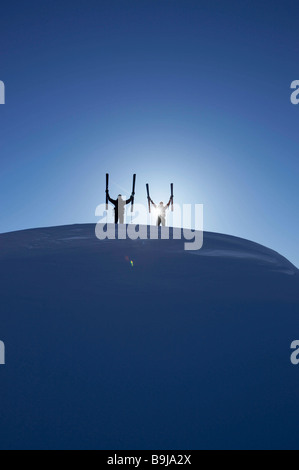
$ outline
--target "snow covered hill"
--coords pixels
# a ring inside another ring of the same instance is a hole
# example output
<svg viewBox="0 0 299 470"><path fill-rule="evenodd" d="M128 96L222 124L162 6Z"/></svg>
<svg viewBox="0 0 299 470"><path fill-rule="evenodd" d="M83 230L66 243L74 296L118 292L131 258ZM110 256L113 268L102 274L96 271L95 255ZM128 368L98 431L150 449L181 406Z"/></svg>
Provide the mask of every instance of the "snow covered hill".
<svg viewBox="0 0 299 470"><path fill-rule="evenodd" d="M299 369L290 363L290 343L299 338L299 276L297 268L277 253L251 242L228 236L204 233L204 248L197 252L185 252L183 240L132 240L98 241L93 224L31 230L0 235L0 338L6 345L6 366L0 366L0 448L85 449L141 449L298 448L297 432L299 420L297 393Z"/></svg>

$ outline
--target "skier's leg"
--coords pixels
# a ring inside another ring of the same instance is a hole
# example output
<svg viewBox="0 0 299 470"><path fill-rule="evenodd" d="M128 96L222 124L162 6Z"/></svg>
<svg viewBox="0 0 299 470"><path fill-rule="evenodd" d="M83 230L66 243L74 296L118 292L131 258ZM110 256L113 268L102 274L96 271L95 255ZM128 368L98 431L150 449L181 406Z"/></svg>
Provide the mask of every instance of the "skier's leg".
<svg viewBox="0 0 299 470"><path fill-rule="evenodd" d="M119 222L120 224L124 224L124 215L125 214L121 213L119 215Z"/></svg>
<svg viewBox="0 0 299 470"><path fill-rule="evenodd" d="M161 217L161 223L164 228L166 225L166 221L165 217Z"/></svg>

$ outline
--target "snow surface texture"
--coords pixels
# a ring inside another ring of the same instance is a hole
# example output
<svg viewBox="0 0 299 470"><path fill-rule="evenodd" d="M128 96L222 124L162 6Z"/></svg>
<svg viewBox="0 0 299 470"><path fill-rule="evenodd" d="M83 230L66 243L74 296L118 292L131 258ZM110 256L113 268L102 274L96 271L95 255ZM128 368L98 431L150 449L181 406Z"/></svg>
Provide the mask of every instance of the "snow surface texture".
<svg viewBox="0 0 299 470"><path fill-rule="evenodd" d="M94 224L32 230L0 235L0 338L6 345L6 365L0 367L0 449L7 449L240 449L298 448L299 407L297 397L299 369L290 363L290 343L299 337L299 276L297 268L277 253L251 242L228 236L204 233L204 248L197 252L184 252L184 240L100 241L96 239Z"/></svg>

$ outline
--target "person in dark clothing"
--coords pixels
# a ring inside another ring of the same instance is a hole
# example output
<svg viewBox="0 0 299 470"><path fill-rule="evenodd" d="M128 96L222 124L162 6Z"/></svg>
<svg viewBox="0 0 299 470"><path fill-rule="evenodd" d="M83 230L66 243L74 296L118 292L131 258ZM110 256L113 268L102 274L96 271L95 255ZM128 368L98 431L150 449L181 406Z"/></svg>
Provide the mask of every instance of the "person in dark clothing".
<svg viewBox="0 0 299 470"><path fill-rule="evenodd" d="M117 199L115 200L112 199L109 194L109 191L106 191L108 198L109 202L114 205L115 217L115 224L124 224L125 209L126 208L124 207L132 202L134 197L132 193L130 199L126 200L123 199L122 195L119 195Z"/></svg>
<svg viewBox="0 0 299 470"><path fill-rule="evenodd" d="M172 198L170 198L169 202L165 207L163 202L159 202L161 203L158 205L155 204L151 198L150 201L153 206L157 211L157 226L165 226L166 224L166 212L169 208L171 204L172 200Z"/></svg>

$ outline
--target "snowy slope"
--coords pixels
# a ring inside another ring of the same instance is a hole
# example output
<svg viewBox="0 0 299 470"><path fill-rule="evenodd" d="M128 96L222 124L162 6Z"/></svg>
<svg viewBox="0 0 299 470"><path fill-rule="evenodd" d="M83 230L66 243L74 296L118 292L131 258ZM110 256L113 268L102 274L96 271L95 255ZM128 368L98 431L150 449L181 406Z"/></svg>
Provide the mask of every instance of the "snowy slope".
<svg viewBox="0 0 299 470"><path fill-rule="evenodd" d="M0 235L0 338L6 345L7 365L0 368L0 448L194 449L225 448L298 448L297 430L299 421L299 407L297 403L298 369L290 364L290 343L299 337L299 276L297 268L277 253L251 242L228 236L205 233L203 250L185 253L183 240L100 241L95 238L95 225L83 225L32 230Z"/></svg>

